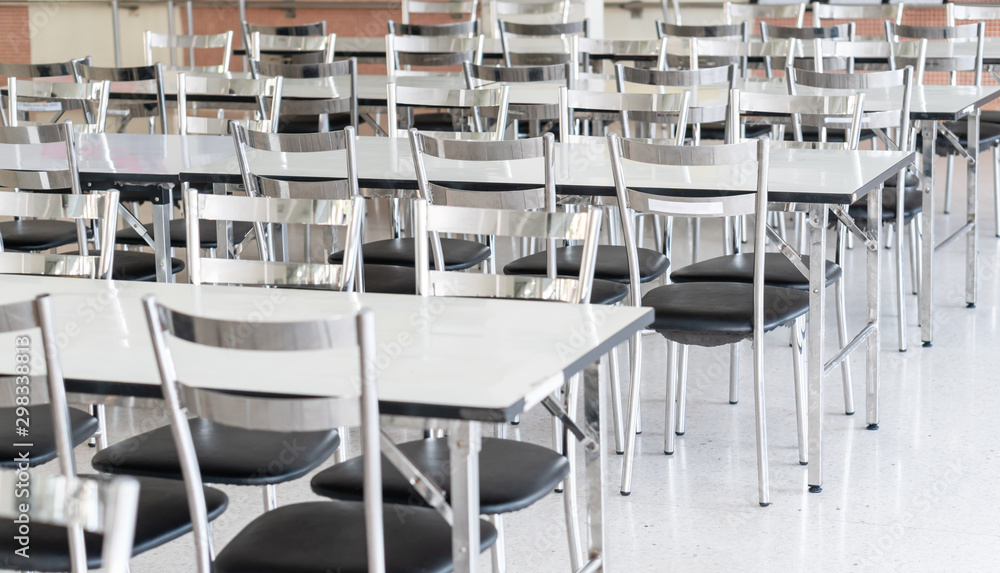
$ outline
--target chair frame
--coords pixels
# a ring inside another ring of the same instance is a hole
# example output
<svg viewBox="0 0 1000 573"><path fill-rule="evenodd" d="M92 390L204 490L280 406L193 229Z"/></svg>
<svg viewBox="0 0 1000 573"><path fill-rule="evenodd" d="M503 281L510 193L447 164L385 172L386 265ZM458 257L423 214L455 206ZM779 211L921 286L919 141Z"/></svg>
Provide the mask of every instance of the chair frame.
<svg viewBox="0 0 1000 573"><path fill-rule="evenodd" d="M575 36L589 37L589 19L574 21L565 21L558 23L526 23L503 20L498 20L498 32L503 52L504 65L509 67L513 65L545 65L563 63L574 60L575 56L571 44L565 54L538 54L511 52L510 35L536 37L550 37L569 38ZM570 0L566 0L568 6Z"/></svg>
<svg viewBox="0 0 1000 573"><path fill-rule="evenodd" d="M319 131L327 131L329 114L349 113L351 120L351 126L356 130L358 126L359 118L357 88L358 84L357 59L353 57L348 59L319 64L294 64L263 62L256 60L250 60L252 75L258 78L262 76L273 77L280 76L287 80L293 80L323 78L333 78L347 75L350 79L350 96L319 100L286 100L282 102L283 110L290 115L322 115ZM280 117L274 114L273 118L280 121Z"/></svg>
<svg viewBox="0 0 1000 573"><path fill-rule="evenodd" d="M390 82L387 87L388 135L391 139L400 136L398 124L399 106L462 109L471 110L474 130L478 132L483 132L479 109L484 107L497 109L496 128L489 137L494 140L502 140L507 122L510 87L505 85L494 89L454 89L422 88L399 86L394 82Z"/></svg>
<svg viewBox="0 0 1000 573"><path fill-rule="evenodd" d="M178 134L188 135L191 131L190 123L196 123L196 134L229 135L229 122L240 121L221 117L188 116L188 97L191 93L242 96L253 96L257 101L253 113L261 115L259 121L266 123L273 131L277 126L277 122L282 106L282 95L283 78L250 79L232 78L208 75L206 76L182 72L177 75L177 106ZM221 116L226 109L245 109L245 104L239 104L231 108L220 108L220 103L215 103ZM270 104L266 104L269 96Z"/></svg>
<svg viewBox="0 0 1000 573"><path fill-rule="evenodd" d="M469 14L468 22L475 21L478 13L479 4L478 0L446 0L442 1L414 0L401 0L402 25L411 25L411 14L445 14L454 17L463 14ZM390 33L392 33L392 27L390 23ZM411 32L403 32L408 34Z"/></svg>
<svg viewBox="0 0 1000 573"><path fill-rule="evenodd" d="M155 64L152 49L169 49L169 65L173 68L182 69L190 71L212 71L221 73L228 72L232 53L233 34L231 30L217 34L201 34L175 35L158 33L148 30L143 33L145 64L150 65ZM212 49L221 47L223 56L221 65L197 66L195 62L194 49ZM177 66L177 54L178 50L188 50L189 66Z"/></svg>
<svg viewBox="0 0 1000 573"><path fill-rule="evenodd" d="M93 133L103 133L105 128L110 88L110 81L94 82L85 84L61 82L49 82L18 79L12 76L8 78L7 101L8 108L4 118L4 125L17 126L20 122L18 118L18 100L29 100L29 107L45 108L25 111L51 111L56 113L48 123L56 123L67 110L82 109L86 124L73 124L78 130Z"/></svg>
<svg viewBox="0 0 1000 573"><path fill-rule="evenodd" d="M98 67L85 64L79 61L75 61L74 69L76 82L81 83L87 81L134 82L147 81L154 82L157 108L157 114L137 117L148 117L151 121L155 118L159 118L162 134L167 134L166 108L163 75L163 67L161 63L157 63L150 66L122 67ZM132 111L144 105L140 103L136 106L126 106L127 113L119 131L123 131L128 122L136 116L132 116Z"/></svg>
<svg viewBox="0 0 1000 573"><path fill-rule="evenodd" d="M275 34L263 34L259 31L254 31L250 36L250 48L247 52L250 58L258 61L262 59L262 54L267 55L271 52L290 51L296 52L291 61L286 63L299 64L318 63L309 61L295 61L311 54L322 53L322 63L330 63L334 61L336 40L337 34L298 36L291 36Z"/></svg>

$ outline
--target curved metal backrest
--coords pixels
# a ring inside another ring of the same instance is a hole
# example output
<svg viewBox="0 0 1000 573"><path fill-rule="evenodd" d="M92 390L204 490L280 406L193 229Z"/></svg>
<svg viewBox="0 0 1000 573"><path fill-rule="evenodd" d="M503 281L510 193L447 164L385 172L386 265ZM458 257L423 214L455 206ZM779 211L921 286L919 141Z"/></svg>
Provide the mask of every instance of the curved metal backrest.
<svg viewBox="0 0 1000 573"><path fill-rule="evenodd" d="M195 71L214 71L222 73L228 71L232 52L233 31L228 31L217 34L176 35L157 33L147 30L144 34L144 45L145 65L154 65L153 49L168 49L170 65L176 68L178 59L177 54L179 50L187 50L189 57L188 65L178 68ZM217 65L196 66L194 49L222 49L222 62Z"/></svg>
<svg viewBox="0 0 1000 573"><path fill-rule="evenodd" d="M686 90L681 93L652 94L596 92L561 89L559 93L560 111L560 132L561 141L566 142L573 140L575 132L573 120L577 112L617 115L626 134L630 132L630 122L635 121L653 124L670 124L675 126L676 144L683 144L690 107L691 92ZM723 105L721 112L723 120L726 112Z"/></svg>
<svg viewBox="0 0 1000 573"><path fill-rule="evenodd" d="M155 85L156 104L155 109L147 110L142 106L130 106L129 111L130 117L156 117L160 119L161 133L167 134L165 94L163 80L162 63L145 66L127 67L99 67L77 62L75 66L75 77L77 82L87 81L92 82L151 82Z"/></svg>
<svg viewBox="0 0 1000 573"><path fill-rule="evenodd" d="M310 23L279 26L274 26L258 24L253 24L245 21L241 24L251 35L254 31L263 34L285 36L314 36L318 35L322 36L327 34L327 30L326 21L321 21Z"/></svg>
<svg viewBox="0 0 1000 573"><path fill-rule="evenodd" d="M579 20L580 21L551 23L528 23L503 20L498 21L501 38L505 35L510 34L522 36L543 37L574 35L580 35L584 37L589 37L589 19Z"/></svg>
<svg viewBox="0 0 1000 573"><path fill-rule="evenodd" d="M847 95L794 95L747 92L733 90L731 110L741 117L732 119L733 124L741 120L745 123L763 124L781 127L781 132L787 124L792 127L794 140L798 142L804 141L801 127L804 125L819 128L818 139L820 143L827 143L827 128L842 130L844 134L844 141L848 149L856 149L859 141L865 96L863 92ZM780 137L775 140L781 143L786 138Z"/></svg>
<svg viewBox="0 0 1000 573"><path fill-rule="evenodd" d="M134 478L126 477L89 476L83 479L72 476L31 474L14 470L2 470L0 474L0 518L18 523L80 528L86 531L103 535L101 554L101 566L96 573L125 573L128 569L128 561L131 556L139 493L139 484ZM29 491L30 485L30 504L24 496L24 492Z"/></svg>
<svg viewBox="0 0 1000 573"><path fill-rule="evenodd" d="M762 333L764 258L767 213L769 142L768 138L733 144L702 146L685 146L665 145L639 140L622 139L612 132L608 137L611 165L622 222L631 284L639 285L637 238L634 228L635 213L652 213L670 216L701 217L727 217L755 213L754 287L755 335ZM698 198L669 192L670 181L679 179L703 188ZM629 170L622 161L642 163L643 182L628 184ZM641 306L641 290L630 289L630 303L635 306Z"/></svg>
<svg viewBox="0 0 1000 573"><path fill-rule="evenodd" d="M802 26L804 22L805 11L807 6L807 2L787 4L741 3L726 1L723 7L723 21L727 24L732 24L740 22L748 22L752 24L759 19L795 19L795 26Z"/></svg>
<svg viewBox="0 0 1000 573"><path fill-rule="evenodd" d="M813 26L822 26L824 20L847 20L856 22L860 20L875 20L879 21L890 20L898 24L902 21L902 4L879 3L867 4L860 3L852 4L841 4L821 2L811 2L810 7L813 20Z"/></svg>
<svg viewBox="0 0 1000 573"><path fill-rule="evenodd" d="M854 40L855 35L855 24L850 22L827 26L805 27L796 27L769 25L765 20L760 23L761 36L764 41L774 38L807 40L820 39Z"/></svg>
<svg viewBox="0 0 1000 573"><path fill-rule="evenodd" d="M947 25L954 26L959 21L983 21L1000 20L1000 5L995 3L973 4L966 4L946 3Z"/></svg>
<svg viewBox="0 0 1000 573"><path fill-rule="evenodd" d="M180 73L177 77L178 132L183 135L191 134L210 135L228 135L231 123L235 120L224 117L222 110L227 108L245 110L246 104L225 101L226 96L254 97L257 106L253 120L267 122L273 129L277 129L277 120L281 109L283 77L260 79L232 78L214 75L204 76ZM219 111L216 117L188 116L188 97L195 94L202 96L218 96L211 105Z"/></svg>
<svg viewBox="0 0 1000 573"><path fill-rule="evenodd" d="M571 0L560 0L556 1L542 0L525 1L521 0L490 0L489 5L491 13L491 21L498 22L501 16L537 16L557 18L561 22L568 22L571 5Z"/></svg>
<svg viewBox="0 0 1000 573"><path fill-rule="evenodd" d="M91 60L90 56L82 59L63 62L36 64L14 63L4 63L0 62L0 76L9 77L32 78L41 78L75 76L75 67L79 61L85 64L90 64Z"/></svg>
<svg viewBox="0 0 1000 573"><path fill-rule="evenodd" d="M64 112L78 109L83 111L85 123L73 125L79 132L103 133L105 128L110 88L110 82L98 82L83 84L75 83L22 80L10 76L8 83L6 124L12 126L20 125L19 114L26 112L53 112L49 123L57 122L62 116Z"/></svg>
<svg viewBox="0 0 1000 573"><path fill-rule="evenodd" d="M334 84L330 83L331 97L320 99L296 99L283 101L281 111L288 115L317 115L346 113L350 114L352 128L358 128L357 77L357 59L353 58L325 63L302 64L277 63L250 59L252 76L259 77L263 76L272 77L280 76L288 80L334 78L347 76L349 83L349 93L343 94Z"/></svg>
<svg viewBox="0 0 1000 573"><path fill-rule="evenodd" d="M520 83L561 81L566 82L567 87L571 87L574 82L575 67L572 63L534 66L502 66L480 65L464 62L463 69L467 88L473 89L496 83Z"/></svg>
<svg viewBox="0 0 1000 573"><path fill-rule="evenodd" d="M212 571L210 537L201 474L188 423L187 413L235 427L286 432L328 430L344 425L360 425L364 459L364 507L369 571L385 572L382 512L380 437L376 378L374 317L370 310L362 309L356 314L293 322L263 321L249 325L244 319L220 319L194 315L160 305L154 296L149 295L142 299L185 484L193 526L198 572L205 573ZM213 348L261 352L295 352L313 350L358 350L359 365L357 378L344 373L345 368L331 369L330 397L302 397L291 395L265 395L212 390L179 383L175 365L168 342L168 336L202 346L201 352L210 352Z"/></svg>
<svg viewBox="0 0 1000 573"><path fill-rule="evenodd" d="M387 100L389 132L389 137L398 137L400 107L408 108L425 107L455 110L471 116L473 131L484 131L480 115L485 113L496 118L492 138L496 140L503 139L508 113L510 87L505 85L494 88L468 89L424 88L399 86L394 82L387 85Z"/></svg>
<svg viewBox="0 0 1000 573"><path fill-rule="evenodd" d="M672 37L703 38L726 38L739 39L745 41L749 39L749 22L744 22L733 24L698 25L685 25L671 24L657 19L656 26L657 38Z"/></svg>
<svg viewBox="0 0 1000 573"><path fill-rule="evenodd" d="M293 53L292 63L313 63L311 62L296 62L295 58L299 56L308 56L314 54L322 54L323 62L330 62L334 60L336 41L336 34L305 36L292 36L272 34L263 34L259 32L253 32L250 37L250 57L257 60L261 60L261 54L272 53Z"/></svg>
<svg viewBox="0 0 1000 573"><path fill-rule="evenodd" d="M469 21L475 20L478 9L478 0L448 0L440 1L412 0L403 0L401 5L403 20L403 24L409 24L411 14L447 14L455 17L463 15L467 15Z"/></svg>
<svg viewBox="0 0 1000 573"><path fill-rule="evenodd" d="M726 84L732 89L737 76L735 65L688 70L655 70L630 67L619 63L615 65L616 84L619 92L625 92L627 83L651 86L693 86L713 84Z"/></svg>
<svg viewBox="0 0 1000 573"><path fill-rule="evenodd" d="M387 23L388 27L388 33L396 35L427 36L431 37L438 36L464 36L473 37L481 34L481 21L477 18L472 20L437 24L421 24L397 23L390 19Z"/></svg>
<svg viewBox="0 0 1000 573"><path fill-rule="evenodd" d="M482 62L484 36L480 35L471 38L450 36L398 36L386 34L386 58L387 74L393 76L406 67L412 66L431 67L459 66L468 60L478 64Z"/></svg>
<svg viewBox="0 0 1000 573"><path fill-rule="evenodd" d="M0 217L29 217L42 219L73 220L77 223L78 243L81 247L79 255L24 252L4 252L0 236L0 274L19 274L97 278L110 278L114 251L113 247L118 205L118 190L83 195L76 193L37 193L0 191ZM0 170L0 187L50 189L54 186L65 188L63 178L66 172L40 172ZM85 222L96 221L101 248L98 256L91 256L86 246L86 233Z"/></svg>
<svg viewBox="0 0 1000 573"><path fill-rule="evenodd" d="M981 22L954 26L897 26L892 22L886 21L885 26L886 40L893 43L899 39L918 39L921 43L918 56L904 56L894 49L890 55L890 65L894 70L909 65L915 66L915 80L917 84L924 84L924 71L941 72L949 72L950 85L957 85L958 71L972 71L974 75L974 85L979 86L982 82L984 40L985 36L985 23ZM927 56L927 45L929 41L956 42L964 41L975 42L975 52L971 54L953 54L946 56Z"/></svg>

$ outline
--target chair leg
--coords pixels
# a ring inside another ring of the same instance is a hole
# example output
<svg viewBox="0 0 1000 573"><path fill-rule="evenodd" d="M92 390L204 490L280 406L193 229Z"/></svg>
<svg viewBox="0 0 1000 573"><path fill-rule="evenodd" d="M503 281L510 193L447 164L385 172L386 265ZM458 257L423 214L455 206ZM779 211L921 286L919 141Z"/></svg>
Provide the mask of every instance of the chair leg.
<svg viewBox="0 0 1000 573"><path fill-rule="evenodd" d="M896 293L898 317L898 344L900 353L907 351L905 334L906 320L905 292L904 275L904 258L902 246L903 237L902 236L904 221L898 219L893 230L894 232L887 236L897 235L899 245L894 254L896 281Z"/></svg>
<svg viewBox="0 0 1000 573"><path fill-rule="evenodd" d="M276 487L273 483L268 485L264 486L263 494L264 498L264 511L270 511L276 509L277 505Z"/></svg>
<svg viewBox="0 0 1000 573"><path fill-rule="evenodd" d="M738 403L739 395L739 357L740 343L736 342L730 346L730 375L729 398L729 402L734 405Z"/></svg>
<svg viewBox="0 0 1000 573"><path fill-rule="evenodd" d="M1000 145L996 145L992 148L993 160L993 177L994 199L995 231L995 236L1000 238Z"/></svg>
<svg viewBox="0 0 1000 573"><path fill-rule="evenodd" d="M754 353L754 383L757 459L759 499L759 504L763 507L769 506L769 472L767 456L766 419L765 397L763 383L763 341L757 339L753 341Z"/></svg>
<svg viewBox="0 0 1000 573"><path fill-rule="evenodd" d="M562 423L556 418L551 416L550 420L553 448L557 453L564 454L562 436ZM564 389L556 392L552 397L558 402L562 402L564 395ZM564 491L565 481L558 483L555 489L556 493L561 493Z"/></svg>
<svg viewBox="0 0 1000 573"><path fill-rule="evenodd" d="M686 406L688 363L689 345L682 345L678 374L678 390L676 408L675 433L679 436L684 435L685 431Z"/></svg>
<svg viewBox="0 0 1000 573"><path fill-rule="evenodd" d="M806 399L806 390L805 355L804 351L806 330L806 320L804 316L796 319L792 326L794 343L793 355L794 391L795 396L797 433L798 439L799 461L800 465L808 465L808 427L806 419L807 408Z"/></svg>
<svg viewBox="0 0 1000 573"><path fill-rule="evenodd" d="M90 406L90 413L98 420L98 429L94 436L89 440L88 445L91 447L95 447L98 452L108 447L106 419L106 410L104 404L94 404Z"/></svg>
<svg viewBox="0 0 1000 573"><path fill-rule="evenodd" d="M846 285L843 275L835 284L838 339L840 348L844 348L847 344L846 303ZM841 364L844 398L845 415L853 415L855 411L852 384L852 377L849 359L844 359ZM838 239L837 244L838 254L837 259L839 264L843 265L843 261L845 257L843 236L848 232L843 225L838 225ZM796 340L794 345L798 347L800 341Z"/></svg>
<svg viewBox="0 0 1000 573"><path fill-rule="evenodd" d="M497 532L497 536L495 544L491 548L492 569L494 573L506 573L504 529L504 521L503 516L499 514L488 516L489 520L493 525Z"/></svg>
<svg viewBox="0 0 1000 573"><path fill-rule="evenodd" d="M636 423L639 404L641 361L641 333L631 337L630 356L630 385L628 397L628 408L626 416L626 430L625 435L626 441L622 469L620 493L627 496L631 493L632 469L636 438Z"/></svg>
<svg viewBox="0 0 1000 573"><path fill-rule="evenodd" d="M350 439L349 428L345 427L338 427L338 433L340 437L340 445L334 453L334 459L335 463L341 463L345 461L349 458L349 449Z"/></svg>
<svg viewBox="0 0 1000 573"><path fill-rule="evenodd" d="M642 435L642 417L641 404L636 413L635 424L635 435ZM629 349L635 343L631 338L629 341ZM638 339L640 341L637 343L641 345L641 336L639 336Z"/></svg>
<svg viewBox="0 0 1000 573"><path fill-rule="evenodd" d="M571 565L573 571L577 571L583 566L583 554L581 536L578 518L577 486L576 473L576 446L575 439L564 425L562 433L563 450L569 464L569 473L564 481L565 489L563 496ZM567 384L565 407L570 419L574 419L577 408L577 399L579 392L579 383L582 376L578 374L572 377Z"/></svg>
<svg viewBox="0 0 1000 573"><path fill-rule="evenodd" d="M954 162L955 154L949 154L947 158L946 175L946 184L943 205L943 211L946 215L950 213L953 180Z"/></svg>
<svg viewBox="0 0 1000 573"><path fill-rule="evenodd" d="M615 347L607 356L607 361L612 398L612 413L613 417L616 453L621 456L624 452L624 424L622 418L621 385L619 366L618 351L619 347Z"/></svg>
<svg viewBox="0 0 1000 573"><path fill-rule="evenodd" d="M658 215L653 215L654 241L656 251L664 254L665 250L663 224L663 218Z"/></svg>
<svg viewBox="0 0 1000 573"><path fill-rule="evenodd" d="M666 396L664 434L664 455L672 455L675 450L675 434L671 430L675 424L675 410L674 406L676 398L678 362L680 352L678 343L670 341L667 347L667 365Z"/></svg>
<svg viewBox="0 0 1000 573"><path fill-rule="evenodd" d="M920 259L917 254L918 250L918 239L916 219L909 224L909 240L910 238L909 252L911 268L911 286L912 294L918 295L920 286Z"/></svg>
<svg viewBox="0 0 1000 573"><path fill-rule="evenodd" d="M701 218L693 218L691 222L692 248L691 252L692 256L691 259L692 263L698 262L700 259L700 246L701 224Z"/></svg>

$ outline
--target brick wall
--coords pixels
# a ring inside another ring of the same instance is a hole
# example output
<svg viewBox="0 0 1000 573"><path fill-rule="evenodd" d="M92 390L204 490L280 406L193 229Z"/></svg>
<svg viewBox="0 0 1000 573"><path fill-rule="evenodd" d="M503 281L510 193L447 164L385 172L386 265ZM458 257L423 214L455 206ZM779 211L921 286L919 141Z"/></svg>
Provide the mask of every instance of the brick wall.
<svg viewBox="0 0 1000 573"><path fill-rule="evenodd" d="M16 6L14 7L0 7L0 39L0 61L14 63L31 63L31 50L28 6Z"/></svg>

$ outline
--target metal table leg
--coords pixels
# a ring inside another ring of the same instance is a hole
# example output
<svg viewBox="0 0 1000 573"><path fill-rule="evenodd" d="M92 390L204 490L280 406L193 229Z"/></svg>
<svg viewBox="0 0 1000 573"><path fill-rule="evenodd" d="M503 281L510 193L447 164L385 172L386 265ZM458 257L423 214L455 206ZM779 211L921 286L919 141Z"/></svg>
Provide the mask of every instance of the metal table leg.
<svg viewBox="0 0 1000 573"><path fill-rule="evenodd" d="M966 239L966 299L967 307L974 308L977 301L978 240L977 225L978 174L979 158L980 120L981 112L977 109L967 117L968 127L968 152L971 157L967 164L967 223L968 229Z"/></svg>
<svg viewBox="0 0 1000 573"><path fill-rule="evenodd" d="M171 187L163 186L161 194L157 198L161 201L154 201L152 206L154 251L156 267L156 282L174 282L174 277L172 272L169 224L171 219L173 206L172 191Z"/></svg>
<svg viewBox="0 0 1000 573"><path fill-rule="evenodd" d="M822 398L822 382L825 366L822 356L825 327L824 313L825 303L825 276L827 217L828 206L823 204L815 204L810 206L808 214L808 233L807 240L810 258L809 287L810 301L807 352L808 394L808 432L809 452L808 483L810 492L817 493L822 490L822 415L823 411Z"/></svg>
<svg viewBox="0 0 1000 573"><path fill-rule="evenodd" d="M921 182L923 234L922 249L922 268L923 272L919 292L919 317L921 329L921 338L924 347L930 347L932 342L933 282L933 256L935 247L934 218L934 199L933 195L935 144L937 134L936 121L922 120L917 125L922 137L922 164L923 178Z"/></svg>
<svg viewBox="0 0 1000 573"><path fill-rule="evenodd" d="M880 313L881 271L881 263L882 251L880 239L881 224L869 224L867 233L870 240L866 255L867 268L866 287L867 325L875 325L867 340L866 353L866 421L868 430L878 430L879 414L879 356L881 333ZM868 195L868 221L881 221L882 211L882 198L883 186L879 186ZM904 190L902 182L905 176L901 173L898 178L899 184L897 188L899 193L898 200L902 200ZM902 252L903 242L898 240L896 248ZM900 218L897 223L899 230L904 226Z"/></svg>
<svg viewBox="0 0 1000 573"><path fill-rule="evenodd" d="M581 571L604 571L609 569L605 566L604 542L605 536L605 495L606 457L601 450L601 446L604 442L604 426L601 422L601 414L605 405L604 386L600 384L597 363L586 368L584 375L584 424L589 435L593 440L584 449L587 485L587 562Z"/></svg>
<svg viewBox="0 0 1000 573"><path fill-rule="evenodd" d="M452 546L454 569L456 573L473 573L477 571L480 542L480 526L479 455L481 448L481 430L479 422L457 422L450 425L448 440L450 452L452 495L451 502L454 516Z"/></svg>

